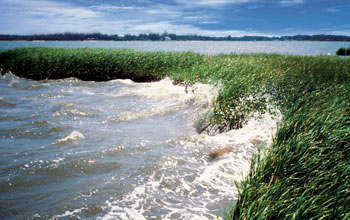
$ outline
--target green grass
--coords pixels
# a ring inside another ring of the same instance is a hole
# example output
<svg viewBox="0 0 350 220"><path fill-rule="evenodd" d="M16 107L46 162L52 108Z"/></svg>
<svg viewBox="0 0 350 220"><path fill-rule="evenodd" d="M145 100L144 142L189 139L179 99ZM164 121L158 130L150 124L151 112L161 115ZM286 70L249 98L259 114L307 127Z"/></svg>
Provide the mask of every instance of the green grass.
<svg viewBox="0 0 350 220"><path fill-rule="evenodd" d="M264 158L255 158L249 176L240 184L240 197L233 211L234 219L349 219L350 207L350 106L350 85L346 82L313 91L297 100L294 106L284 114L283 121L276 134L272 145ZM233 218L228 216L227 220Z"/></svg>
<svg viewBox="0 0 350 220"><path fill-rule="evenodd" d="M350 59L326 56L288 56L272 54L228 55L207 56L189 52L183 53L146 52L122 49L59 49L31 48L11 50L0 52L0 67L3 73L10 71L16 75L27 78L36 79L75 77L85 80L102 80L131 78L136 81L152 81L167 77L189 84L199 82L211 84L219 88L219 94L213 105L213 113L210 118L212 124L220 123L226 129L236 128L243 114L245 118L257 113L263 114L276 108L280 110L283 117L272 144L263 158L255 156L252 162L250 173L239 185L239 198L232 210L227 214L226 219L349 219L350 213Z"/></svg>
<svg viewBox="0 0 350 220"><path fill-rule="evenodd" d="M18 49L0 52L0 64L3 72L10 71L18 76L36 80L49 79L57 79L69 77L74 77L85 80L103 81L113 79L123 79L128 78L137 81L150 81L159 79L165 76L167 72L176 68L186 68L196 61L201 59L202 55L187 52L179 54L171 53L163 53L159 52L155 53L137 52L133 50L123 49L116 50L100 49L83 49L30 48L26 49Z"/></svg>

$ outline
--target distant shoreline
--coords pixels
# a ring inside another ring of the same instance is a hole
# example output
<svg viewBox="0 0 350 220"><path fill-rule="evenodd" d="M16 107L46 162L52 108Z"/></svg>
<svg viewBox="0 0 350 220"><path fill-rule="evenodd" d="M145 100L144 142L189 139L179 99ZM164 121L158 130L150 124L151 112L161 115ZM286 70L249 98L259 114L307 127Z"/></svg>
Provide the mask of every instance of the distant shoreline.
<svg viewBox="0 0 350 220"><path fill-rule="evenodd" d="M334 40L330 41L326 40L269 40L271 41L265 40L260 40L255 41L247 40L177 40L169 41L155 40L157 41L149 40L118 40L120 41L112 40L0 40L0 42L7 42L5 41L12 42L178 42L182 41L195 42L199 42L203 41L210 42L257 42L349 42L350 44L350 40L348 41L338 41Z"/></svg>
<svg viewBox="0 0 350 220"><path fill-rule="evenodd" d="M221 37L204 36L196 35L184 35L168 34L166 33L162 34L154 33L134 35L126 35L120 36L117 34L113 35L109 35L97 33L86 34L84 33L62 33L58 34L51 34L29 35L18 35L0 34L0 41L327 41L331 41L350 42L350 36L334 35L305 35L283 36L278 37L258 36L246 36L236 37L228 35L229 36Z"/></svg>

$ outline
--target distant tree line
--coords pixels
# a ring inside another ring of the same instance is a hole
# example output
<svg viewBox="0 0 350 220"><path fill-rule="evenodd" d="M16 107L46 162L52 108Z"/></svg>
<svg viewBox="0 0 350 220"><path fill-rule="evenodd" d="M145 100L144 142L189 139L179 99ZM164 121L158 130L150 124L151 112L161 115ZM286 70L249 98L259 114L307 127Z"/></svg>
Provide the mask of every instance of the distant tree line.
<svg viewBox="0 0 350 220"><path fill-rule="evenodd" d="M229 35L224 37L215 37L195 35L184 35L170 34L166 33L161 34L157 33L141 34L135 35L127 34L123 36L119 36L118 34L112 35L103 34L99 33L69 33L49 34L27 35L10 35L0 34L0 41L14 41L18 40L33 41L37 40L58 41L80 41L93 40L116 41L158 41L171 40L184 41L188 40L203 41L350 41L350 36L328 35L303 35L287 36L275 37L257 36L253 36L233 37Z"/></svg>

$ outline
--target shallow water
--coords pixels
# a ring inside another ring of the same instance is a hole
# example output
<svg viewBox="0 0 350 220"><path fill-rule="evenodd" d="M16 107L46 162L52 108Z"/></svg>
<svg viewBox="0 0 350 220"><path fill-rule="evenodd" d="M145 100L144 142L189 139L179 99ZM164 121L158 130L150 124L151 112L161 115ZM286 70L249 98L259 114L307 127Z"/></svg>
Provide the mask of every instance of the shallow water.
<svg viewBox="0 0 350 220"><path fill-rule="evenodd" d="M193 89L194 93L186 93L184 87L174 85L167 79L152 83L134 83L128 80L115 80L107 82L87 82L71 79L39 82L21 79L9 74L0 77L0 219L212 219L225 213L238 195L233 181L239 181L247 168L252 154L260 146L268 145L276 128L276 120L267 115L262 121L251 120L245 128L214 136L209 136L196 133L194 125L200 114L207 111L216 92L212 87L196 84ZM213 160L209 156L210 150L227 146L233 147L233 152Z"/></svg>

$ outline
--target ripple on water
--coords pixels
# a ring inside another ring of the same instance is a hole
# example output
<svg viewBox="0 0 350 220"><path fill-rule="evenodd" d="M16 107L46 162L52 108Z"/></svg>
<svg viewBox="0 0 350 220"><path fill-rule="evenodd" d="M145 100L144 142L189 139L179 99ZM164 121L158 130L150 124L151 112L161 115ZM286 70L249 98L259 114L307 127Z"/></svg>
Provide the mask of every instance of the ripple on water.
<svg viewBox="0 0 350 220"><path fill-rule="evenodd" d="M2 136L4 138L12 138L10 139L17 138L35 138L46 137L47 135L45 131L40 130L33 128L24 127L22 128L14 128L4 129L0 130L0 136Z"/></svg>
<svg viewBox="0 0 350 220"><path fill-rule="evenodd" d="M50 133L53 133L62 132L73 128L70 126L55 126L51 128L47 131Z"/></svg>
<svg viewBox="0 0 350 220"><path fill-rule="evenodd" d="M27 86L22 89L26 90L40 90L46 87L51 86L51 84L49 83L42 83L38 84L32 84Z"/></svg>
<svg viewBox="0 0 350 220"><path fill-rule="evenodd" d="M6 101L4 98L0 97L0 107L15 107L16 105L16 104L9 101Z"/></svg>
<svg viewBox="0 0 350 220"><path fill-rule="evenodd" d="M75 106L74 104L70 103L64 103L53 107L51 111L53 112L52 115L52 117L71 116L78 116L89 117L93 117L97 116L93 113L90 113L88 109L85 109L79 106Z"/></svg>

